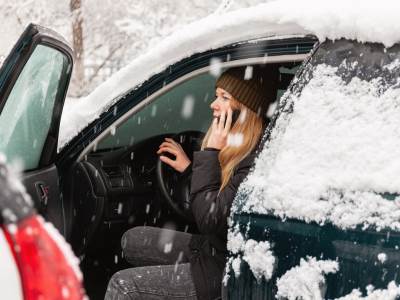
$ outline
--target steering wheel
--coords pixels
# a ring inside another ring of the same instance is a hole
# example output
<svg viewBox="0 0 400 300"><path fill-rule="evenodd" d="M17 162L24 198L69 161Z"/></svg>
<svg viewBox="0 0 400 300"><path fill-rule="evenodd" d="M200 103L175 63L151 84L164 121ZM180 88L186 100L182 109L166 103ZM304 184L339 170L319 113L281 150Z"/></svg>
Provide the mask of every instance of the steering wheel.
<svg viewBox="0 0 400 300"><path fill-rule="evenodd" d="M187 221L192 222L194 221L190 206L190 177L185 177L183 176L168 165L164 163L158 158L156 167L156 171L158 186L162 196L172 210ZM171 138L180 143L183 149L191 161L193 161L193 152L200 150L202 140L204 136L204 133L197 131L186 131L173 135ZM173 159L175 159L167 154L166 155Z"/></svg>

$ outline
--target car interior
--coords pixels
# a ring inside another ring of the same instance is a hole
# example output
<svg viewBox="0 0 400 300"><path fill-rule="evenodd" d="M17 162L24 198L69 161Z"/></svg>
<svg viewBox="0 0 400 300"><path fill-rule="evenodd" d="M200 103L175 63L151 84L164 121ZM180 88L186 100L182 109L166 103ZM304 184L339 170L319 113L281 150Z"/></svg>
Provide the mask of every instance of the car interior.
<svg viewBox="0 0 400 300"><path fill-rule="evenodd" d="M123 232L135 226L146 226L167 227L196 234L197 230L186 202L189 196L188 183L182 184L178 174L159 161L156 151L165 137L171 137L180 142L188 156L192 158L193 151L199 150L203 135L207 130L212 118L210 103L214 100L216 77L207 70L192 73L189 79L172 85L151 99L146 99L140 108L124 115L118 126L112 127L108 134L95 144L92 150L73 166L67 185L69 187L71 202L67 202L73 211L73 219L68 223L71 231L70 242L74 251L81 259L87 293L91 299L102 299L109 279L116 271L131 267L123 258L120 243ZM296 61L263 65L267 68L276 68L280 73L280 79L277 102L288 86L301 62Z"/></svg>

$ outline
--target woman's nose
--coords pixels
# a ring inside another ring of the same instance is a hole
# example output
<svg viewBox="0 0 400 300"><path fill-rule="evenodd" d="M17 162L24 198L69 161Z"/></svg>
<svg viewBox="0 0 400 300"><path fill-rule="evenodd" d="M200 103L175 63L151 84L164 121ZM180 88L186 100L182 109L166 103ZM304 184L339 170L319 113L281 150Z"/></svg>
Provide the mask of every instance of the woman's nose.
<svg viewBox="0 0 400 300"><path fill-rule="evenodd" d="M211 102L210 106L212 110L213 108L214 110L220 108L220 104L218 96L217 98L214 98L216 99L212 102Z"/></svg>
<svg viewBox="0 0 400 300"><path fill-rule="evenodd" d="M216 99L210 104L210 108L214 110L217 109L218 105L218 100Z"/></svg>

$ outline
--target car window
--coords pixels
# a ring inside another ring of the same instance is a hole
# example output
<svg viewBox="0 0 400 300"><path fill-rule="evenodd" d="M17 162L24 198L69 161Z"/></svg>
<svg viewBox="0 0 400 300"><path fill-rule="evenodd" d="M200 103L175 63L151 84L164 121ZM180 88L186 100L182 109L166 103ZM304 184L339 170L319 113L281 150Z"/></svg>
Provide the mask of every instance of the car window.
<svg viewBox="0 0 400 300"><path fill-rule="evenodd" d="M236 211L270 214L283 218L292 218L322 224L329 222L341 228L353 228L359 225L368 227L400 229L399 212L400 177L395 174L400 174L400 82L400 46L396 45L390 48L377 44L341 40L336 42L328 41L320 47L294 83L290 91L285 94L279 109L279 115L253 171L241 187L234 207Z"/></svg>
<svg viewBox="0 0 400 300"><path fill-rule="evenodd" d="M156 135L171 133L177 133L182 131L191 130L206 131L211 120L212 116L210 112L209 105L214 98L215 88L215 77L207 73L198 76L178 85L155 100L135 114L113 132L110 136L106 138L98 144L97 149L104 149L132 145Z"/></svg>
<svg viewBox="0 0 400 300"><path fill-rule="evenodd" d="M22 164L24 170L30 170L38 167L43 148L51 123L56 96L59 88L60 78L64 69L68 65L67 58L60 52L52 48L42 45L38 45L28 60L13 87L10 93L0 116L0 151L4 153L7 157L8 161L17 161Z"/></svg>
<svg viewBox="0 0 400 300"><path fill-rule="evenodd" d="M208 73L203 73L192 78L176 86L150 103L130 118L119 127L112 130L112 134L99 142L97 146L97 150L115 148L133 145L150 137L158 135L175 133L192 130L206 132L211 121L212 115L210 109L210 104L215 98L215 76ZM280 67L280 71L282 84L286 87L287 83L283 80L290 80L298 68L298 64L291 64ZM286 89L278 89L277 98L278 100Z"/></svg>

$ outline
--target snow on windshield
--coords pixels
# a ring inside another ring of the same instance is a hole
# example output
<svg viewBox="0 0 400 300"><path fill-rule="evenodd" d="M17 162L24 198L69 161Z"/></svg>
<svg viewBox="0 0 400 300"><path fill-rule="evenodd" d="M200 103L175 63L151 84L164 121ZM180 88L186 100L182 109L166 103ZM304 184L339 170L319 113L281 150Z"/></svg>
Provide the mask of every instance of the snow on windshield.
<svg viewBox="0 0 400 300"><path fill-rule="evenodd" d="M353 228L359 224L369 227L400 229L400 167L400 90L397 84L387 87L383 78L377 77L368 81L353 76L347 83L337 73L339 68L324 64L320 64L313 68L313 76L298 96L296 93L286 93L288 106L293 105L292 110L281 114L268 142L257 159L255 168L241 187L239 193L249 193L245 198L242 211L258 213L271 213L282 218L296 218L307 222L314 221L321 224L330 222L341 228ZM399 64L390 67L399 68Z"/></svg>
<svg viewBox="0 0 400 300"><path fill-rule="evenodd" d="M59 148L61 148L91 122L97 118L124 94L174 63L195 53L213 49L236 42L275 36L284 37L297 35L314 34L321 40L345 38L363 41L379 42L388 47L400 40L400 25L397 14L400 2L393 0L387 0L383 6L379 1L365 0L355 0L350 2L345 0L330 1L310 0L297 1L293 0L279 0L249 8L231 12L221 15L215 14L192 24L178 31L149 51L118 72L88 96L78 101L69 101L63 114L59 142Z"/></svg>

